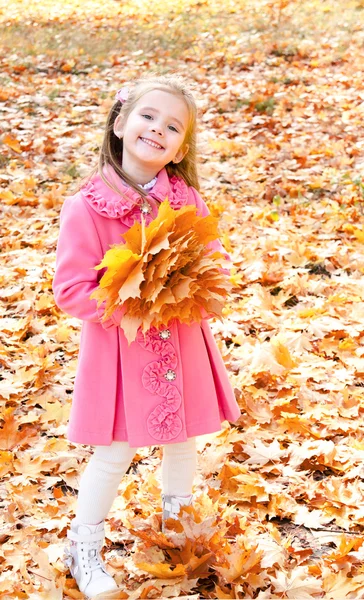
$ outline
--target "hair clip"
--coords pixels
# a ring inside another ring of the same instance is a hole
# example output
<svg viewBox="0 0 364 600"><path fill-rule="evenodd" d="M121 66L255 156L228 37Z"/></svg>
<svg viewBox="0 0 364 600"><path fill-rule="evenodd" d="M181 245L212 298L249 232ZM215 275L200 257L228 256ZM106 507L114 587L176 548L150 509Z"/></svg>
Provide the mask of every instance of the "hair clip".
<svg viewBox="0 0 364 600"><path fill-rule="evenodd" d="M115 100L119 100L122 104L123 103L127 100L129 93L129 89L126 85L118 90L115 96Z"/></svg>

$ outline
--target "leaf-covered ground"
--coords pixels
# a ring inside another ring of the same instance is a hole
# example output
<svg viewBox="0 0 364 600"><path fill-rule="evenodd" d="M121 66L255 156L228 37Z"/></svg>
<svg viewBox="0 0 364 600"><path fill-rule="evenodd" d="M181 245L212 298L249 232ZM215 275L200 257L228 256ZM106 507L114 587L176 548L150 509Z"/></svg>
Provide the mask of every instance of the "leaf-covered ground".
<svg viewBox="0 0 364 600"><path fill-rule="evenodd" d="M61 560L68 526L75 510L80 476L91 453L91 447L68 443L65 437L77 360L81 322L56 308L51 290L61 205L76 183L95 163L107 114L119 85L151 68L188 74L195 87L200 112L199 147L202 193L212 213L220 217L221 239L233 258L234 296L226 308L224 322L210 322L229 372L242 413L236 427L225 422L222 432L198 438L199 461L193 508L186 508L184 518L165 537L161 532L161 447L141 448L123 480L106 524L105 559L121 590L117 598L168 598L348 599L364 597L364 251L364 185L362 181L364 133L363 59L364 1L212 1L50 1L4 1L0 2L1 50L0 100L1 110L1 330L0 531L0 599L66 600L83 597Z"/></svg>

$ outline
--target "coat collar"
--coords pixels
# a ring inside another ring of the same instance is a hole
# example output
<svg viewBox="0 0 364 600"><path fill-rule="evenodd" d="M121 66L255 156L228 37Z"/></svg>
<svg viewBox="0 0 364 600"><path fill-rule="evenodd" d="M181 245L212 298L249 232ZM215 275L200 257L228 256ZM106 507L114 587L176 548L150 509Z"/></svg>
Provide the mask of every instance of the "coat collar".
<svg viewBox="0 0 364 600"><path fill-rule="evenodd" d="M115 219L119 219L126 225L130 227L136 219L141 223L140 197L136 191L132 188L118 175L110 164L106 164L103 168L103 172L108 179L122 191L123 196L115 192L104 183L99 173L94 174L90 181L81 188L81 193L90 206L98 213L106 218ZM161 203L168 197L171 207L177 209L188 203L188 187L183 179L174 175L170 179L165 167L157 173L157 181L153 187L149 192L147 198L153 208L153 212L148 214L143 213L147 224L157 216L158 205L157 202Z"/></svg>

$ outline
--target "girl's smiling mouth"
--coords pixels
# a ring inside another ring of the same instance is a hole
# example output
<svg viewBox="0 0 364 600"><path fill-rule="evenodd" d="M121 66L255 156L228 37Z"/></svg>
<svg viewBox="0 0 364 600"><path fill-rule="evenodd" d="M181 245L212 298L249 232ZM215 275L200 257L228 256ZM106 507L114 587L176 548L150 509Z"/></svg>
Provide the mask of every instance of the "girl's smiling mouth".
<svg viewBox="0 0 364 600"><path fill-rule="evenodd" d="M143 142L148 144L149 145L158 149L164 149L161 145L147 138L140 137L140 138Z"/></svg>

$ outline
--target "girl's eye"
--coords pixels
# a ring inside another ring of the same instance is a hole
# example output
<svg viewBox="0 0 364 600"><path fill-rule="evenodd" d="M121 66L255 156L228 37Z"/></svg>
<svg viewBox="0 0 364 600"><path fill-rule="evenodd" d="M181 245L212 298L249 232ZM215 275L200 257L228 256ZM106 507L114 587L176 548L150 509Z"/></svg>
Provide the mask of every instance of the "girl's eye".
<svg viewBox="0 0 364 600"><path fill-rule="evenodd" d="M146 117L152 119L152 116L148 114L144 114L141 116ZM178 132L178 131L174 126L170 126L172 129L173 130L176 132Z"/></svg>

